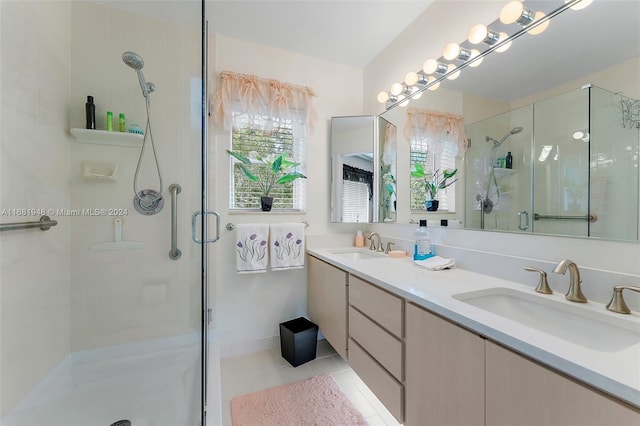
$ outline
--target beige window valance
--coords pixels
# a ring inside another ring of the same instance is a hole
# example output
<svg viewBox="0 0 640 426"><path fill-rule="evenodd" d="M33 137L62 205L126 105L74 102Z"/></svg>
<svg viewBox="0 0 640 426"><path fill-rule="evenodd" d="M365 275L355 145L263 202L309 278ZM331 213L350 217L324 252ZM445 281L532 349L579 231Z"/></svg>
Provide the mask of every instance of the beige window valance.
<svg viewBox="0 0 640 426"><path fill-rule="evenodd" d="M454 114L436 111L423 110L415 108L409 108L407 111L407 119L405 124L404 133L405 137L409 140L416 138L423 138L427 140L427 146L435 152L440 153L445 149L445 145L450 145L456 156L460 152L464 152L466 136L464 129L464 117Z"/></svg>
<svg viewBox="0 0 640 426"><path fill-rule="evenodd" d="M255 76L223 71L220 75L220 85L212 100L212 113L215 123L220 127L226 130L230 130L235 127L234 118L234 112L244 117L242 122L246 124L247 120L259 122L268 121L267 125L279 120L292 120L304 123L308 133L312 132L317 120L316 112L312 102L313 97L317 96L311 87L299 86L270 79L266 79Z"/></svg>

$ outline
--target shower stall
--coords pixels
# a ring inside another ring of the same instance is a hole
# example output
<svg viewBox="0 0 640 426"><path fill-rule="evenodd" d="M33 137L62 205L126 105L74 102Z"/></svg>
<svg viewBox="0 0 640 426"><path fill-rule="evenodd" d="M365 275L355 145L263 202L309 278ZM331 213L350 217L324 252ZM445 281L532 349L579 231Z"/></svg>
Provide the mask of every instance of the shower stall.
<svg viewBox="0 0 640 426"><path fill-rule="evenodd" d="M43 1L0 2L1 83L0 88L0 212L0 423L4 426L204 425L207 395L208 331L207 246L191 240L207 241L207 226L197 214L208 209L206 121L204 111L206 65L206 33L203 29L203 2L100 2L80 0ZM90 94L95 100L96 130L85 130L85 101ZM114 117L124 114L125 132L107 131L107 111ZM15 225L40 221L40 216L48 216L48 227ZM192 215L196 213L196 225L192 231Z"/></svg>
<svg viewBox="0 0 640 426"><path fill-rule="evenodd" d="M640 180L638 172L640 135L638 125L638 101L591 85L587 86L468 125L465 130L472 143L465 157L465 227L520 232L596 237L611 239L634 240L638 238L638 208ZM501 160L510 152L513 158L512 168L507 168Z"/></svg>

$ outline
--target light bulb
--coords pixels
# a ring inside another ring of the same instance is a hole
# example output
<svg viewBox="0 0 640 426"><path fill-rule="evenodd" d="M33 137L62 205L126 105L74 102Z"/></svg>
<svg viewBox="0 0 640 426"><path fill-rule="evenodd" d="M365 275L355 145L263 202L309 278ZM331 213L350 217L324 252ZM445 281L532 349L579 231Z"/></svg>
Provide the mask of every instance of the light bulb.
<svg viewBox="0 0 640 426"><path fill-rule="evenodd" d="M583 9L587 7L591 4L593 0L583 0L579 2L570 7L573 10L579 10ZM571 0L565 0L565 3L567 3Z"/></svg>
<svg viewBox="0 0 640 426"><path fill-rule="evenodd" d="M382 91L378 93L377 98L378 102L383 104L387 101L389 100L389 95L387 92L383 91Z"/></svg>
<svg viewBox="0 0 640 426"><path fill-rule="evenodd" d="M523 4L520 1L516 0L508 3L502 8L500 15L500 21L505 24L511 24L515 22L522 14L524 10Z"/></svg>
<svg viewBox="0 0 640 426"><path fill-rule="evenodd" d="M415 72L410 72L406 74L404 81L408 86L412 86L416 84L418 81L418 74Z"/></svg>
<svg viewBox="0 0 640 426"><path fill-rule="evenodd" d="M548 27L550 23L550 20L548 20L543 23L528 31L527 32L532 35L537 35L545 31ZM542 12L536 12L535 15L535 21L537 21L545 17L545 14Z"/></svg>
<svg viewBox="0 0 640 426"><path fill-rule="evenodd" d="M395 83L391 85L390 92L393 95L398 95L402 92L403 88L402 84L398 83Z"/></svg>
<svg viewBox="0 0 640 426"><path fill-rule="evenodd" d="M448 78L446 79L453 80L457 79L460 75L460 71L459 70L455 72L446 77ZM456 69L457 68L454 64L450 64L448 67L448 72L450 72Z"/></svg>
<svg viewBox="0 0 640 426"><path fill-rule="evenodd" d="M400 106L402 107L406 107L409 103L409 101L410 99L403 95L399 95L398 98L398 102L400 102Z"/></svg>
<svg viewBox="0 0 640 426"><path fill-rule="evenodd" d="M456 59L459 55L461 50L460 51L460 46L456 43L450 43L445 46L445 47L443 51L443 57L447 60L452 60Z"/></svg>
<svg viewBox="0 0 640 426"><path fill-rule="evenodd" d="M496 52L501 52L501 53L506 51L511 47L512 41L509 41L509 42L496 49ZM509 37L507 33L503 32L498 33L500 34L499 42L501 42Z"/></svg>
<svg viewBox="0 0 640 426"><path fill-rule="evenodd" d="M413 87L414 91L412 97L412 99L416 100L421 98L423 93L422 91L418 91L420 90L416 87Z"/></svg>
<svg viewBox="0 0 640 426"><path fill-rule="evenodd" d="M431 58L424 62L423 67L423 71L427 74L432 74L436 71L438 64L438 63L435 59Z"/></svg>
<svg viewBox="0 0 640 426"><path fill-rule="evenodd" d="M482 57L470 63L469 64L470 67L476 67L480 65L483 61L484 57ZM471 55L470 59L472 59L478 56L481 53L476 49L472 49L471 51Z"/></svg>

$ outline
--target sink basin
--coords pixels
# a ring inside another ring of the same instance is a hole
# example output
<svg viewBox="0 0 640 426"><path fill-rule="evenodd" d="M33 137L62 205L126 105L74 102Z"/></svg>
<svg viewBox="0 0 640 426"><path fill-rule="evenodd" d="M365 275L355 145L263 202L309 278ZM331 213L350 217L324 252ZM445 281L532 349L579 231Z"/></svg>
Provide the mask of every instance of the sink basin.
<svg viewBox="0 0 640 426"><path fill-rule="evenodd" d="M340 249L327 250L329 252L338 255L342 258L353 260L357 260L378 259L385 256L384 254L372 251L367 249L351 248L344 248Z"/></svg>
<svg viewBox="0 0 640 426"><path fill-rule="evenodd" d="M597 312L581 306L572 306L566 303L541 296L507 288L491 288L489 289L456 294L454 298L468 304L570 342L601 352L616 352L640 343L640 324L632 319L621 316L617 317L606 312Z"/></svg>

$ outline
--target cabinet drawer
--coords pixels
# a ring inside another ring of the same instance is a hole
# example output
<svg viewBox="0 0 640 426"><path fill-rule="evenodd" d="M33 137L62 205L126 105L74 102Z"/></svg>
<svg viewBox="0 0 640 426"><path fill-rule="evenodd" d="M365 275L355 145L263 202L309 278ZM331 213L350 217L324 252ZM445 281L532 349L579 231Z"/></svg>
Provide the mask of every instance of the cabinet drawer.
<svg viewBox="0 0 640 426"><path fill-rule="evenodd" d="M352 275L349 275L349 303L375 321L398 338L402 338L402 312L403 300L360 279Z"/></svg>
<svg viewBox="0 0 640 426"><path fill-rule="evenodd" d="M364 351L353 339L349 339L349 363L354 370L396 419L399 423L403 423L403 386L397 381L383 368Z"/></svg>
<svg viewBox="0 0 640 426"><path fill-rule="evenodd" d="M361 346L399 381L403 381L402 370L402 342L370 320L365 316L353 307L349 307L349 337L353 338Z"/></svg>

